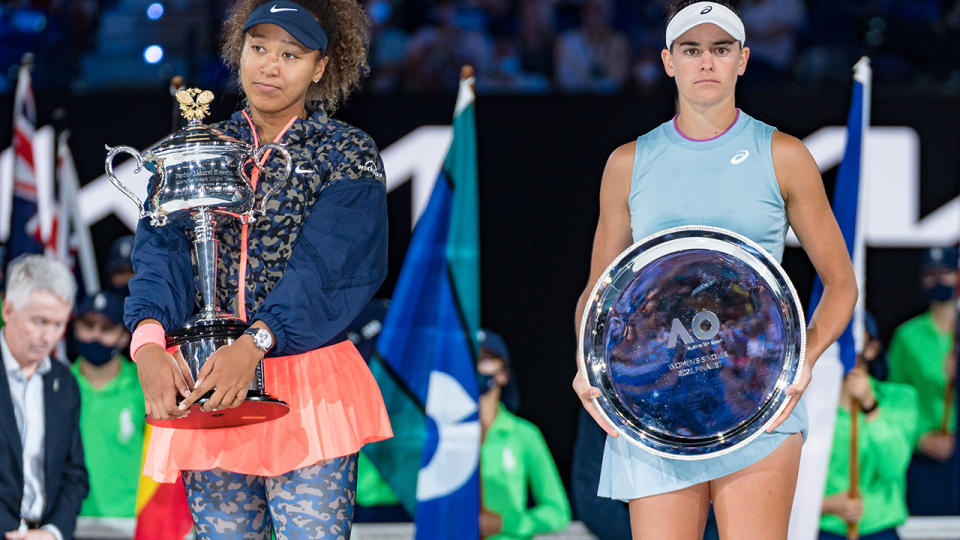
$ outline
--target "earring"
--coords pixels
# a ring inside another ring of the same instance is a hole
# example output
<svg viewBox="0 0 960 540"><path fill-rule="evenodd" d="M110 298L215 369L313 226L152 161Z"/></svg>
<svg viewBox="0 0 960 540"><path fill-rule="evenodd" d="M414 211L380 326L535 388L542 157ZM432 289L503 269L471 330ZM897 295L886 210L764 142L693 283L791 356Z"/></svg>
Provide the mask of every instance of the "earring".
<svg viewBox="0 0 960 540"><path fill-rule="evenodd" d="M313 81L314 85L315 84L319 83L320 78L319 80L319 78Z"/></svg>

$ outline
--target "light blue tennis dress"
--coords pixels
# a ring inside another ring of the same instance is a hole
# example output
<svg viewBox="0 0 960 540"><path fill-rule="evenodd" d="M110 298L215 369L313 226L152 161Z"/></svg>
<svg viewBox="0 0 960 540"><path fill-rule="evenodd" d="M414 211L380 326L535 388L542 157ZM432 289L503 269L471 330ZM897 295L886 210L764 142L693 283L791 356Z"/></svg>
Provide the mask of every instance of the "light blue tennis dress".
<svg viewBox="0 0 960 540"><path fill-rule="evenodd" d="M709 140L691 140L682 135L672 119L637 139L629 202L633 241L668 228L685 225L704 225L726 228L752 239L780 261L782 257L787 224L784 204L774 170L771 149L773 128L738 110L737 118L727 131ZM806 438L807 416L802 398L789 418L772 433L764 433L748 444L728 454L703 460L690 461L659 457L636 446L622 437L607 437L601 469L598 495L625 501L677 490L736 472L766 457L792 433L801 432Z"/></svg>

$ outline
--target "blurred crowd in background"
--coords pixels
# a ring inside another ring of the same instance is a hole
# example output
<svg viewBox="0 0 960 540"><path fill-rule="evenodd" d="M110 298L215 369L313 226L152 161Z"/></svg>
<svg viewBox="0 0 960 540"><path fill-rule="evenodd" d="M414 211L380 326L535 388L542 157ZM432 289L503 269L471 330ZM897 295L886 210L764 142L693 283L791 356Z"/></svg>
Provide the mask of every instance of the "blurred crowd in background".
<svg viewBox="0 0 960 540"><path fill-rule="evenodd" d="M371 71L366 90L376 93L454 93L460 65L473 64L478 72L478 92L519 94L644 92L667 82L659 60L663 45L665 0L365 0L365 7L372 22ZM31 50L38 58L34 84L38 89L67 90L77 93L164 86L172 75L181 74L194 84L217 90L232 87L233 82L217 56L218 31L229 2L225 0L0 0L0 94L11 94L21 54ZM747 78L764 82L809 86L849 80L850 67L863 53L871 56L878 81L946 92L960 92L960 65L954 60L960 39L960 0L843 0L746 0L739 3L747 34L746 44L755 48Z"/></svg>

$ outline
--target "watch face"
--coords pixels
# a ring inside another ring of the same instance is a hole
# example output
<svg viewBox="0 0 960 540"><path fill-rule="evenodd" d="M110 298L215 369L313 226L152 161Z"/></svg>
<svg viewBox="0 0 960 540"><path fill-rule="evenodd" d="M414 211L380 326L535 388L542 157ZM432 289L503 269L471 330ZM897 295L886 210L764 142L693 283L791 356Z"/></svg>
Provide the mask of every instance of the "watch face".
<svg viewBox="0 0 960 540"><path fill-rule="evenodd" d="M251 329L246 332L253 337L256 346L263 351L267 351L272 345L272 341L270 333L266 330L262 329Z"/></svg>

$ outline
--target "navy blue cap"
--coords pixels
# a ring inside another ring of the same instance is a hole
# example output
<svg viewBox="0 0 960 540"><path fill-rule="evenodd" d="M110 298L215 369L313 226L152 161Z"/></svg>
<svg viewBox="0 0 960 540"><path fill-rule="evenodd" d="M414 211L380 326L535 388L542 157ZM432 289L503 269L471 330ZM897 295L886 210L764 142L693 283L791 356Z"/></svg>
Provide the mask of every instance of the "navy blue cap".
<svg viewBox="0 0 960 540"><path fill-rule="evenodd" d="M98 313L104 316L114 324L123 324L123 308L124 300L119 294L108 291L104 291L85 297L79 304L76 311L77 318L88 313Z"/></svg>
<svg viewBox="0 0 960 540"><path fill-rule="evenodd" d="M487 329L480 329L477 333L477 339L481 348L485 348L495 356L503 360L509 367L510 361L510 353L505 341L500 335Z"/></svg>
<svg viewBox="0 0 960 540"><path fill-rule="evenodd" d="M111 246L109 257L109 261L106 268L109 274L110 273L123 269L132 269L131 256L134 243L134 236L128 235L118 238Z"/></svg>
<svg viewBox="0 0 960 540"><path fill-rule="evenodd" d="M287 0L277 0L262 4L249 15L242 31L245 32L255 25L267 23L279 26L285 30L306 48L313 50L319 50L321 54L325 53L328 43L328 36L320 24L314 17L312 13L298 3Z"/></svg>
<svg viewBox="0 0 960 540"><path fill-rule="evenodd" d="M933 271L952 270L956 270L958 265L958 249L955 245L948 247L935 247L931 248L924 254L922 268L924 273Z"/></svg>

